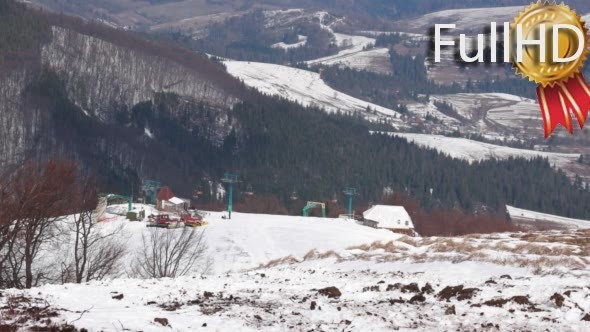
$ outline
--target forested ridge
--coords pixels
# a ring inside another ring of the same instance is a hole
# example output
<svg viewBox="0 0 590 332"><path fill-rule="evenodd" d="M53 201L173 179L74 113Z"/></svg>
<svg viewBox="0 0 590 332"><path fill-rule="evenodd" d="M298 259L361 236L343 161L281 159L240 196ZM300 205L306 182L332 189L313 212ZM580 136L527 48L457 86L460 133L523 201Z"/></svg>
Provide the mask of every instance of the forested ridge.
<svg viewBox="0 0 590 332"><path fill-rule="evenodd" d="M512 94L529 98L535 98L535 87L528 81L516 76L510 65L506 65L506 70L510 71L512 77L501 79L497 77L490 77L475 81L468 80L464 85L454 83L448 86L438 84L428 78L423 56L405 56L397 54L394 50L390 49L390 58L393 74L384 74L336 66L323 67L322 79L333 88L361 99L369 101L385 107L396 109L402 100L414 99L420 95L467 93L487 93L491 92ZM300 65L301 68L310 69L303 65ZM317 67L311 70L319 70Z"/></svg>
<svg viewBox="0 0 590 332"><path fill-rule="evenodd" d="M233 169L241 169L246 180L267 193L281 193L284 198L293 190L303 193L305 197L329 199L335 193L339 193L344 185L357 186L361 191L361 200L376 201L383 195L383 189L389 187L395 192L406 193L420 200L423 206L430 208L459 208L472 211L488 208L502 211L505 204L571 216L590 217L590 209L582 206L590 197L590 193L579 181L573 184L563 172L554 170L546 160L540 159L533 160L511 159L504 161L489 160L470 164L444 156L432 150L425 150L398 138L393 138L388 135L370 134L371 125L353 115L329 115L317 110L301 108L286 101L270 98L240 105L234 109L235 115L240 121L245 138L233 161Z"/></svg>
<svg viewBox="0 0 590 332"><path fill-rule="evenodd" d="M238 197L249 185L260 195L276 196L286 204L294 190L304 200L328 200L339 194L344 186L351 185L360 189L359 202L379 201L386 189L415 197L425 208L502 211L505 204L573 217L590 218L590 207L582 203L590 200L590 192L578 181L573 184L563 172L554 170L547 160L510 159L505 161L488 160L471 164L447 157L433 150L423 149L402 139L382 134L370 134L376 125L369 123L356 114L328 114L319 109L303 107L283 99L258 95L235 106L229 113L230 118L237 121L237 126L219 147L212 146L201 134L206 128L196 127L172 114L181 101L180 97L169 94L161 94L152 102L148 101L137 105L128 116L119 118L119 126L106 126L96 120L84 116L79 109L63 100L59 81L46 75L41 84L33 85L30 92L62 100L54 104L54 121L73 149L86 151L101 138L116 142L118 137L138 150L144 150L157 163L165 162L159 169L166 171L166 164L175 165L181 172L177 174L166 174L167 179L174 179L180 192L189 193L195 186L207 186L207 180L217 180L226 172L238 172L242 181L238 188ZM114 173L99 169L106 186L128 193L139 186L138 170L128 169ZM199 103L187 103L182 99L184 116L206 118L216 112ZM146 141L143 130L148 126L156 139ZM90 158L104 159L90 150L84 156ZM103 161L96 165L109 165Z"/></svg>
<svg viewBox="0 0 590 332"><path fill-rule="evenodd" d="M114 110L116 122L107 123L90 116L68 98L64 81L49 68L32 68L36 71L24 94L30 103L38 103L46 111L41 119L56 133L50 138L47 153L55 152L83 161L83 165L98 173L104 189L124 193L137 193L142 173L149 169L149 174L173 186L178 193L189 195L195 187L218 181L225 171L238 172L242 181L238 188L238 197L250 185L257 194L278 197L285 205L294 191L303 200L330 200L334 195L339 196L344 186L349 185L359 188L358 203L377 202L385 191L404 193L416 198L426 208L502 211L505 204L578 218L590 218L590 207L583 203L590 200L590 192L578 181L572 183L563 172L554 170L545 159L530 160L512 159L505 161L490 160L471 164L444 156L432 150L422 149L401 139L382 134L371 134L371 130L384 130L381 126L366 121L356 114L326 114L323 110L305 107L279 98L264 96L252 91L244 95L243 100L231 109L218 110L196 101L172 94L159 93L151 100L143 101L131 109ZM219 145L209 140L211 124L217 122L219 114L227 114L233 129ZM158 44L143 41L137 37L132 45L144 45L158 55ZM213 74L219 70L218 65L199 58L199 65L211 67ZM96 35L103 36L101 30L85 26ZM142 167L131 164L129 160L142 160ZM119 155L128 156L126 163L116 159ZM126 37L118 40L122 44L129 41ZM152 137L145 136L148 127ZM0 0L0 4L11 3L6 0ZM232 81L229 86L240 85Z"/></svg>
<svg viewBox="0 0 590 332"><path fill-rule="evenodd" d="M229 18L224 21L211 24L208 28L205 36L195 39L191 36L178 32L163 32L147 35L149 37L161 40L171 40L184 46L201 52L237 60L284 64L295 63L331 55L337 53L338 47L332 42L333 34L310 20L302 20L291 27L276 27L268 28L266 24L267 20L263 11L257 10L250 13ZM305 44L299 47L289 49L275 48L269 46L280 42L291 44L297 42L300 35L306 38Z"/></svg>

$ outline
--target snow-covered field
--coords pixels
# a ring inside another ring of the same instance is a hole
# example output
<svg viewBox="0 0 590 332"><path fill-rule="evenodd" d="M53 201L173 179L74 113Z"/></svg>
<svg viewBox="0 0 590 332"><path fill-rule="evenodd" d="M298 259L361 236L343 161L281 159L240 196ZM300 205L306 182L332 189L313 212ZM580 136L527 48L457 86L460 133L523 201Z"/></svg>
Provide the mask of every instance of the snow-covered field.
<svg viewBox="0 0 590 332"><path fill-rule="evenodd" d="M584 220L568 218L532 211L514 207L512 206L507 206L507 211L512 219L518 219L520 220L541 223L547 222L552 224L556 224L562 227L569 228L590 228L590 220Z"/></svg>
<svg viewBox="0 0 590 332"><path fill-rule="evenodd" d="M375 43L375 39L363 36L359 36L347 35L339 33L334 33L336 45L339 47L343 48L338 54L326 57L308 61L308 64L316 64L320 63L327 64L332 64L337 63L339 59L343 59L349 56L357 54L370 45Z"/></svg>
<svg viewBox="0 0 590 332"><path fill-rule="evenodd" d="M217 260L222 260L236 247L254 261L280 255L288 255L262 266L241 271L156 280L122 279L89 282L85 284L48 285L29 290L2 290L0 316L4 325L22 319L21 326L45 326L51 323L66 323L93 331L239 331L307 331L314 330L331 331L454 330L518 331L522 330L583 331L590 329L590 302L588 242L590 231L574 230L537 233L499 234L450 238L410 238L362 227L345 221L235 214L232 221L221 220L213 213L206 229L209 244ZM129 229L140 232L141 223L129 223ZM310 248L324 248L301 255ZM236 266L255 266L238 262ZM225 232L229 240L218 235Z"/></svg>
<svg viewBox="0 0 590 332"><path fill-rule="evenodd" d="M547 158L551 164L559 168L562 168L572 163L576 163L581 154L572 154L545 152L512 148L462 138L448 137L437 135L406 133L395 133L391 135L405 138L409 141L423 147L435 149L453 158L465 160L470 162L489 159L493 158L497 159L520 158L528 158L530 159L538 157Z"/></svg>
<svg viewBox="0 0 590 332"><path fill-rule="evenodd" d="M271 45L271 47L275 48L279 48L287 50L289 49L301 47L306 45L307 41L307 36L299 35L298 36L298 42L290 44L287 44L283 42L281 42Z"/></svg>
<svg viewBox="0 0 590 332"><path fill-rule="evenodd" d="M430 96L433 100L450 104L463 117L469 119L473 118L477 111L482 109L488 112L487 118L506 126L516 125L512 124L515 120L522 119L528 121L534 118L538 118L540 113L538 104L533 100L505 93L459 93L461 94L439 95Z"/></svg>
<svg viewBox="0 0 590 332"><path fill-rule="evenodd" d="M342 21L345 18L336 19L326 12L318 12L316 15L320 22L321 27L333 33L334 37L334 43L341 49L337 54L313 60L307 61L307 64L314 65L320 64L327 65L335 65L360 70L366 70L381 73L391 73L391 66L389 62L389 50L385 48L370 49L375 43L375 39L370 37L337 33L333 31L332 27ZM328 17L333 20L330 22L326 22Z"/></svg>
<svg viewBox="0 0 590 332"><path fill-rule="evenodd" d="M340 67L344 67L359 70L365 70L383 74L388 74L392 73L391 64L389 60L389 50L386 48L373 48L365 51L361 50L349 53L341 54L347 51L342 51L338 54L333 56L310 61L307 64L338 65Z"/></svg>
<svg viewBox="0 0 590 332"><path fill-rule="evenodd" d="M206 229L206 235L210 248L210 253L214 262L213 270L217 272L236 271L256 267L269 261L289 256L300 259L310 251L316 249L322 251L341 250L350 246L378 241L390 241L401 236L384 230L379 230L359 225L355 221L339 219L308 218L300 217L232 213L232 221L222 219L223 213L210 213L206 220L211 223Z"/></svg>
<svg viewBox="0 0 590 332"><path fill-rule="evenodd" d="M406 105L408 110L410 113L423 119L426 119L427 116L431 116L441 121L446 124L460 124L461 121L453 117L447 115L441 112L434 104L432 97L429 103L414 103Z"/></svg>
<svg viewBox="0 0 590 332"><path fill-rule="evenodd" d="M361 100L337 91L328 86L320 77L318 73L308 71L280 65L253 62L233 61L223 61L230 74L242 80L246 85L253 87L266 94L280 96L300 103L306 106L317 106L330 112L343 111L357 111L365 113L368 118L374 118L378 116L392 117L399 118L399 112L370 103ZM367 106L378 114L366 113Z"/></svg>
<svg viewBox="0 0 590 332"><path fill-rule="evenodd" d="M489 26L490 23L494 21L500 25L504 22L512 22L519 12L523 10L526 6L512 6L510 7L501 7L479 8L459 9L445 10L431 13L409 20L402 20L399 27L402 31L424 33L436 24L453 23L457 25L457 29L462 30L477 30L485 26Z"/></svg>
<svg viewBox="0 0 590 332"><path fill-rule="evenodd" d="M482 131L482 133L491 133L498 132L498 129L503 130L513 130L518 131L525 130L542 130L542 121L538 104L533 100L514 95L503 93L459 93L461 94L438 95L431 96L431 101L443 102L451 106L462 118L467 120L475 127ZM413 108L419 112L424 109L431 109L434 105L415 104ZM440 112L432 111L430 115L446 120L445 117L440 117Z"/></svg>

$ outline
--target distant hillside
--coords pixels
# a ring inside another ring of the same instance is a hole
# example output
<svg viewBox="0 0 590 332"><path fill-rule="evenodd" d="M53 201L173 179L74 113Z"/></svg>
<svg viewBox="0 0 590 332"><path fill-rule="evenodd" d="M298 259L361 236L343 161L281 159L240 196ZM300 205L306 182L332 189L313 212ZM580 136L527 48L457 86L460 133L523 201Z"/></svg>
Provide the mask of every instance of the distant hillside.
<svg viewBox="0 0 590 332"><path fill-rule="evenodd" d="M280 98L265 96L248 88L225 72L223 65L198 54L170 45L151 42L130 33L69 17L28 10L12 1L0 0L0 171L6 171L28 159L41 159L56 155L78 161L87 169L98 173L104 190L137 195L141 180L148 178L157 179L170 186L180 195L190 195L195 188L202 188L207 201L223 173L229 171L239 172L242 181L236 188L238 201L245 188L252 187L257 194L274 196L297 213L297 204L288 199L295 191L301 201L338 199L343 186L351 185L359 188L358 204L377 201L385 192L404 192L420 200L424 207L502 212L506 203L529 209L579 218L590 218L590 207L582 203L590 200L590 192L579 180L573 184L563 172L555 171L546 160L492 160L469 164L385 135L371 135L370 130L385 131L391 125L377 121L370 124L354 112L329 114L318 108L302 106Z"/></svg>

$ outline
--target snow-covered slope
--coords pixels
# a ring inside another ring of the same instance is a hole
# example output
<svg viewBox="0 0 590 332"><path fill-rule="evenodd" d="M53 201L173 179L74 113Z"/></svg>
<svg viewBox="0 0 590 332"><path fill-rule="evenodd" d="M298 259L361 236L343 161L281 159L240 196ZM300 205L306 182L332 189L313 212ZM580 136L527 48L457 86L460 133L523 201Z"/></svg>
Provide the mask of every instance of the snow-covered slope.
<svg viewBox="0 0 590 332"><path fill-rule="evenodd" d="M378 241L385 241L399 238L401 236L385 230L379 230L359 225L355 221L339 219L307 218L299 217L233 213L231 221L221 219L222 213L211 213L206 219L211 223L206 228L206 237L214 263L215 271L238 271L242 269L251 268L275 259L290 256L300 258L310 251L316 249L321 251L334 250L340 250L351 246Z"/></svg>
<svg viewBox="0 0 590 332"><path fill-rule="evenodd" d="M288 259L274 265L247 272L153 280L121 279L54 286L45 286L29 290L3 290L0 299L0 313L4 322L43 326L47 317L54 323L62 322L93 331L308 331L460 331L464 330L491 331L586 331L590 329L590 291L587 280L590 276L587 259L587 239L590 232L573 230L556 232L477 235L467 237L414 239L406 237L396 241L369 244L335 252L317 252L300 260Z"/></svg>
<svg viewBox="0 0 590 332"><path fill-rule="evenodd" d="M253 268L272 260L288 256L300 258L310 251L315 249L323 251L344 249L350 246L379 241L386 241L396 239L399 235L388 231L375 229L360 225L350 220L252 214L232 213L232 220L226 220L221 217L226 214L212 212L207 215L206 220L210 223L205 228L205 240L209 248L208 253L213 262L212 271L219 273ZM111 229L123 226L122 237L133 246L130 251L129 260L133 259L133 254L140 249L142 234L146 234L149 230L144 223L130 223L123 217L111 215L108 223L100 224L105 228ZM136 209L146 209L146 216L156 212L148 206L136 204ZM122 211L126 210L126 206L109 207L109 212Z"/></svg>
<svg viewBox="0 0 590 332"><path fill-rule="evenodd" d="M317 106L331 112L340 111L356 111L365 112L367 118L374 118L381 116L399 118L399 112L363 101L335 90L330 87L321 79L319 74L312 72L280 65L253 62L233 61L223 61L230 74L244 81L246 85L253 87L266 94L280 96L300 103L307 106ZM378 114L366 113L368 107Z"/></svg>
<svg viewBox="0 0 590 332"><path fill-rule="evenodd" d="M483 135L487 131L497 131L495 126L499 126L503 129L521 130L525 128L542 130L542 121L538 104L533 100L505 93L459 93L461 94L437 95L431 96L431 101L443 102L452 106L455 111L462 117L472 122L472 124L481 130Z"/></svg>
<svg viewBox="0 0 590 332"><path fill-rule="evenodd" d="M533 222L547 222L557 224L569 228L590 228L590 221L586 220L575 219L569 218L532 211L518 208L511 206L507 206L507 210L511 218L525 220Z"/></svg>
<svg viewBox="0 0 590 332"><path fill-rule="evenodd" d="M331 64L344 57L358 53L364 51L362 50L370 45L375 43L375 39L363 36L359 36L347 35L338 33L334 33L336 45L339 47L343 48L338 54L330 56L309 61L307 62L310 64L322 63Z"/></svg>
<svg viewBox="0 0 590 332"><path fill-rule="evenodd" d="M561 168L577 161L580 155L576 154L554 153L512 148L486 143L471 140L463 138L448 137L437 135L406 133L396 133L392 135L404 138L421 146L435 149L454 158L466 160L470 162L494 158L498 159L517 158L534 158L539 157L548 158L549 162L557 167Z"/></svg>
<svg viewBox="0 0 590 332"><path fill-rule="evenodd" d="M307 42L307 36L299 35L298 36L298 41L294 43L290 44L287 44L283 42L281 42L271 45L271 47L284 49L286 50L300 47L305 46Z"/></svg>
<svg viewBox="0 0 590 332"><path fill-rule="evenodd" d="M337 65L341 67L345 67L358 70L365 70L383 74L388 74L392 73L392 67L390 61L389 50L386 48L377 48L365 50L356 50L350 53L346 50L339 52L339 54L332 56L315 60L309 61L308 64Z"/></svg>
<svg viewBox="0 0 590 332"><path fill-rule="evenodd" d="M523 10L526 6L512 6L510 7L501 7L479 8L445 10L431 13L415 18L407 20L402 20L398 26L402 31L424 33L436 24L453 23L457 25L457 29L466 30L478 30L484 26L489 26L490 22L494 21L501 25L504 22L512 22L518 13Z"/></svg>
<svg viewBox="0 0 590 332"><path fill-rule="evenodd" d="M360 70L366 70L381 73L391 73L391 66L389 62L389 52L387 48L370 49L375 43L375 39L366 36L350 35L339 33L335 33L332 27L336 24L342 22L345 18L336 19L326 12L317 12L316 15L320 22L321 27L331 32L334 36L334 43L341 49L337 54L313 60L307 61L307 64L314 65L320 64L327 65L335 65ZM327 22L327 18L331 19L331 22Z"/></svg>

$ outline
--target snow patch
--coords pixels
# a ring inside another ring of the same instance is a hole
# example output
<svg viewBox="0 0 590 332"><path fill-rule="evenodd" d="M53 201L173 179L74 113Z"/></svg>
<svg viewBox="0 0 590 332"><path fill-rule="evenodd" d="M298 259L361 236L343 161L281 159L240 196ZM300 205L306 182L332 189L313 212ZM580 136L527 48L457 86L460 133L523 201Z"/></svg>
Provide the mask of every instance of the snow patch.
<svg viewBox="0 0 590 332"><path fill-rule="evenodd" d="M338 33L334 33L336 45L343 49L337 53L337 54L309 61L306 62L309 64L324 64L328 65L336 63L339 61L343 61L347 58L352 56L357 55L362 52L371 45L374 45L376 39L363 36L359 36L349 35ZM378 52L384 52L383 50Z"/></svg>
<svg viewBox="0 0 590 332"><path fill-rule="evenodd" d="M281 42L271 45L272 48L280 48L286 50L287 50L304 46L308 43L307 42L308 36L298 35L298 42L291 44L287 44L283 42Z"/></svg>
<svg viewBox="0 0 590 332"><path fill-rule="evenodd" d="M154 136L150 129L146 126L144 129L144 134L148 137L152 139L154 138Z"/></svg>
<svg viewBox="0 0 590 332"><path fill-rule="evenodd" d="M316 106L324 109L329 112L344 111L349 112L356 111L363 112L369 120L381 117L399 118L400 114L393 110L382 107L378 105L363 101L335 90L327 85L321 78L319 74L313 72L280 65L253 62L233 61L224 61L228 72L232 75L242 80L246 85L253 87L266 94L280 96L300 103L305 106ZM375 114L367 112L367 107L371 109Z"/></svg>
<svg viewBox="0 0 590 332"><path fill-rule="evenodd" d="M579 159L580 154L553 153L513 148L475 141L464 138L448 137L437 135L406 133L391 133L395 136L404 138L420 146L434 149L453 158L465 160L471 162L490 159L493 158L501 160L511 158L524 158L531 159L539 157L547 158L551 165L561 168L575 162Z"/></svg>
<svg viewBox="0 0 590 332"><path fill-rule="evenodd" d="M590 221L586 220L568 218L539 212L522 209L511 206L507 206L507 211L512 219L523 219L525 220L542 222L545 221L560 224L567 227L580 228L590 228Z"/></svg>

